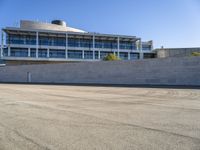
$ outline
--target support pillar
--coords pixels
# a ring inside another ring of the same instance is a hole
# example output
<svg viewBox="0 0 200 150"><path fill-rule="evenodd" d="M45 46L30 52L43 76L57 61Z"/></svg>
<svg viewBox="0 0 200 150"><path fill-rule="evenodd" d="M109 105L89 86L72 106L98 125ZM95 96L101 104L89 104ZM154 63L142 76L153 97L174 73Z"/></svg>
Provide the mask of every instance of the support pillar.
<svg viewBox="0 0 200 150"><path fill-rule="evenodd" d="M117 40L117 53L118 59L120 57L119 53L120 47L120 37L118 37Z"/></svg>
<svg viewBox="0 0 200 150"><path fill-rule="evenodd" d="M93 35L93 60L95 60L95 35Z"/></svg>
<svg viewBox="0 0 200 150"><path fill-rule="evenodd" d="M85 59L84 54L84 49L82 52L82 59Z"/></svg>
<svg viewBox="0 0 200 150"><path fill-rule="evenodd" d="M128 60L130 60L130 52L128 52Z"/></svg>
<svg viewBox="0 0 200 150"><path fill-rule="evenodd" d="M3 52L4 44L4 34L2 29L1 32L1 45L0 58L4 57L3 56Z"/></svg>
<svg viewBox="0 0 200 150"><path fill-rule="evenodd" d="M100 56L100 51L98 51L98 59L100 60L101 59Z"/></svg>
<svg viewBox="0 0 200 150"><path fill-rule="evenodd" d="M47 49L47 58L49 58L49 49Z"/></svg>
<svg viewBox="0 0 200 150"><path fill-rule="evenodd" d="M65 58L68 59L68 34L66 32L66 40L65 53Z"/></svg>
<svg viewBox="0 0 200 150"><path fill-rule="evenodd" d="M32 49L28 48L28 57L31 57L31 50Z"/></svg>
<svg viewBox="0 0 200 150"><path fill-rule="evenodd" d="M143 59L144 57L142 45L142 41L140 39L139 45L140 55L140 59Z"/></svg>
<svg viewBox="0 0 200 150"><path fill-rule="evenodd" d="M12 47L8 46L8 57L12 56L11 55L11 48Z"/></svg>
<svg viewBox="0 0 200 150"><path fill-rule="evenodd" d="M38 54L39 44L39 34L40 33L36 32L36 58L38 58Z"/></svg>

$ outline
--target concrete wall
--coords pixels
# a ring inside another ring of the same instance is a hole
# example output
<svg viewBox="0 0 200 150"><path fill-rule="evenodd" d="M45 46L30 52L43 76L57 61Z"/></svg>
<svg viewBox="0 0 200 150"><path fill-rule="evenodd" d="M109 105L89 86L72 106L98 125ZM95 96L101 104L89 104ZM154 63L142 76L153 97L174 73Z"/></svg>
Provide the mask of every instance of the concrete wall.
<svg viewBox="0 0 200 150"><path fill-rule="evenodd" d="M175 57L182 57L191 56L193 52L200 52L200 48L173 48L167 49L163 48L165 49L156 49L157 57L160 58Z"/></svg>
<svg viewBox="0 0 200 150"><path fill-rule="evenodd" d="M139 84L162 85L196 85L200 86L200 57L188 57L186 58L176 58L158 59L154 59L134 61L133 62L129 61L102 62L89 62L66 64L59 64L37 65L13 66L0 67L0 82L28 82L28 80L35 83L65 83L104 84L121 84L132 85Z"/></svg>

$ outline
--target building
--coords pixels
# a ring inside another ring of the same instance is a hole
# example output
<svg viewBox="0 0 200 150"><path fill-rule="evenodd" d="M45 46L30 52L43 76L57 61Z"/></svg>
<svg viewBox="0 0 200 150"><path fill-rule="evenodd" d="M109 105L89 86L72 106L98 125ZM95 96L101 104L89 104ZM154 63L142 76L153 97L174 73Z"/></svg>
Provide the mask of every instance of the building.
<svg viewBox="0 0 200 150"><path fill-rule="evenodd" d="M153 48L153 41L143 42L140 40L142 39L135 36L115 35L94 33L84 31L79 29L68 27L65 21L55 20L50 23L46 23L22 20L20 23L20 27L7 27L2 29L2 38L1 51L0 55L2 60L3 60L7 63L18 63L22 64L31 63L54 63L58 62L89 61L101 61L104 57L110 53L114 53L123 60L134 60L146 58L150 58L154 57Z"/></svg>
<svg viewBox="0 0 200 150"><path fill-rule="evenodd" d="M200 52L200 48L163 48L163 47L160 49L155 49L155 52L158 58L162 58L173 57L183 57L192 56L192 53L195 52Z"/></svg>

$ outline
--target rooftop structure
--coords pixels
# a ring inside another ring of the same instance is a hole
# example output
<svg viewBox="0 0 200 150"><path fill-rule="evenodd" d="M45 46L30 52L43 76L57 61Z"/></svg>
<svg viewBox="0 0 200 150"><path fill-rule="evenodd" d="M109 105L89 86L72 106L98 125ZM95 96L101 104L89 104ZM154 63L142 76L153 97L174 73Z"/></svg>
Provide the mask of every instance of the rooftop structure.
<svg viewBox="0 0 200 150"><path fill-rule="evenodd" d="M139 38L135 36L117 35L93 33L70 27L63 21L59 20L55 20L50 23L45 23L32 21L22 20L20 23L20 27L7 27L2 29L2 35L1 54L0 52L1 59L8 61L9 60L41 61L99 61L103 59L107 54L111 53L115 54L123 60L134 60L139 59L148 58L152 57L153 43L152 41L144 42Z"/></svg>

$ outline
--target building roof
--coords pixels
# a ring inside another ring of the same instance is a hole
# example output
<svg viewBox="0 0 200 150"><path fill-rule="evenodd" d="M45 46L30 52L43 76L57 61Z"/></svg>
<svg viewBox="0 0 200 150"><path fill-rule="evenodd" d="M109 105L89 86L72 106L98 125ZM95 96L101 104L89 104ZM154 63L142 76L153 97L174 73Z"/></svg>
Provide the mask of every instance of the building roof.
<svg viewBox="0 0 200 150"><path fill-rule="evenodd" d="M79 29L78 29L70 27L67 26L65 22L64 25L49 23L38 22L34 21L22 20L20 22L20 28L25 29L33 29L48 30L57 31L72 32L77 32L84 33L87 32Z"/></svg>
<svg viewBox="0 0 200 150"><path fill-rule="evenodd" d="M3 29L6 33L13 34L20 34L24 35L28 34L31 35L35 35L35 32L40 32L40 35L44 35L53 36L62 37L66 36L66 33L70 34L70 36L74 36L84 38L91 38L91 36L95 35L96 37L96 39L105 40L116 40L119 36L122 41L135 41L140 40L142 39L135 36L122 35L104 34L98 33L88 32L78 29L70 27L67 26L66 23L61 21L61 24L57 25L58 24L48 23L38 22L34 21L22 20L20 22L20 27L7 27Z"/></svg>

